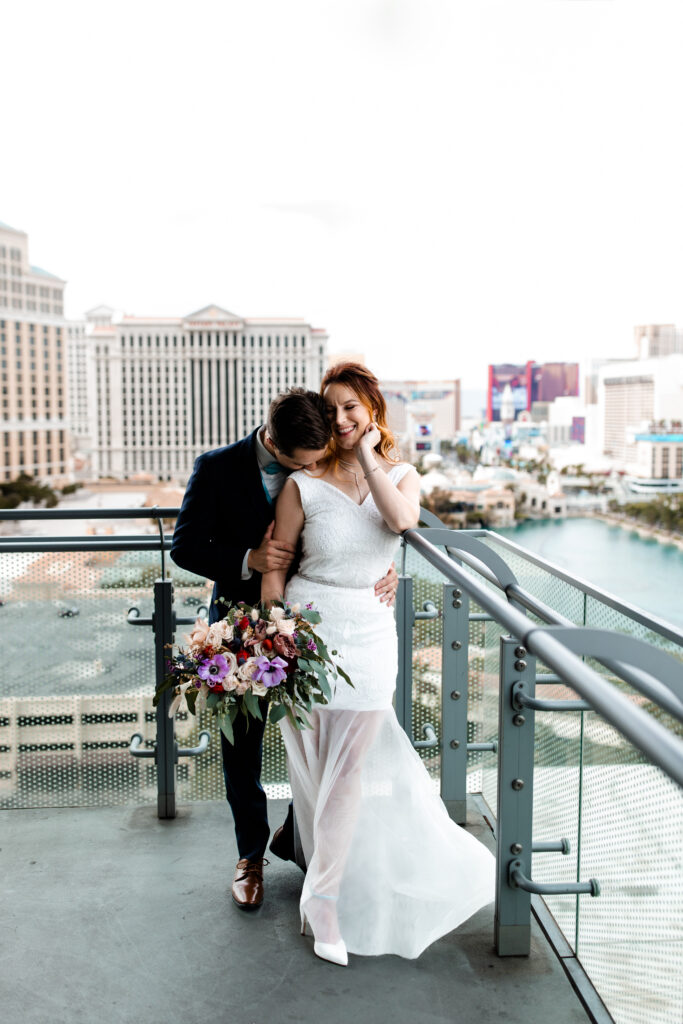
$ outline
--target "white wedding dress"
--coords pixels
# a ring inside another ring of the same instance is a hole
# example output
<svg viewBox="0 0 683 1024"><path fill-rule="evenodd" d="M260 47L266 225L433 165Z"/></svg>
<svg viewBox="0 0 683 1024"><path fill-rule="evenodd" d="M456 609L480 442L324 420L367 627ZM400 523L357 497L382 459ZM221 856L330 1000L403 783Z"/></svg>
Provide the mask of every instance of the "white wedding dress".
<svg viewBox="0 0 683 1024"><path fill-rule="evenodd" d="M320 941L336 942L341 933L349 952L366 955L395 954L414 959L432 942L450 931L494 898L494 859L487 849L451 820L412 744L398 723L392 704L397 672L397 638L393 612L374 595L374 583L385 575L396 553L399 538L385 524L370 493L360 505L331 484L297 470L290 477L298 486L305 516L299 572L287 584L286 597L290 603L314 603L323 620L316 630L352 680L353 688L339 677L331 703L316 709L311 717L313 728L297 731L285 721L281 726L287 753L295 813L308 868L300 901ZM397 484L409 467L404 463L390 468L388 477Z"/></svg>

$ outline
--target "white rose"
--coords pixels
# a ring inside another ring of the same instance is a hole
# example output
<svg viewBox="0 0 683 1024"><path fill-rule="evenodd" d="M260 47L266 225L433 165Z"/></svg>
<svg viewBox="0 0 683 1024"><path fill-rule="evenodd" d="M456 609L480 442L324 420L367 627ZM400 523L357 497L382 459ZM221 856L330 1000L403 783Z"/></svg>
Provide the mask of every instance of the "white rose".
<svg viewBox="0 0 683 1024"><path fill-rule="evenodd" d="M242 665L237 668L236 674L239 680L251 683L258 657L249 657ZM237 686L238 692L244 692Z"/></svg>
<svg viewBox="0 0 683 1024"><path fill-rule="evenodd" d="M278 606L273 606L270 610L270 618L273 622L277 623L283 618L285 614L285 610Z"/></svg>
<svg viewBox="0 0 683 1024"><path fill-rule="evenodd" d="M264 697L267 693L267 689L264 684L259 681L254 680L251 685L251 689L254 694L259 697Z"/></svg>
<svg viewBox="0 0 683 1024"><path fill-rule="evenodd" d="M233 628L225 619L215 623L210 626L206 637L206 642L213 647L220 647L224 642L232 639L233 633Z"/></svg>
<svg viewBox="0 0 683 1024"><path fill-rule="evenodd" d="M296 631L296 621L293 619L282 619L278 624L278 632L283 635L290 636Z"/></svg>
<svg viewBox="0 0 683 1024"><path fill-rule="evenodd" d="M228 673L221 682L226 689L226 683L235 675L237 668L237 660L235 654L230 651L224 651L222 655L225 659L228 665Z"/></svg>

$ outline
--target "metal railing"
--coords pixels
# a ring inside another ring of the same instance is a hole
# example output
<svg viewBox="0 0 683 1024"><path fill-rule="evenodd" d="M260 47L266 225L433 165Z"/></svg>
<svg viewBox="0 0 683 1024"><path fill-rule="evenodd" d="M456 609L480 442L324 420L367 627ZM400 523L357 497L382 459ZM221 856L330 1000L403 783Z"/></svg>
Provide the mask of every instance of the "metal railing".
<svg viewBox="0 0 683 1024"><path fill-rule="evenodd" d="M596 658L665 710L683 722L683 679L680 663L666 653L623 634L580 628L569 622L557 625L557 615L518 585L504 561L477 539L457 531L433 528L406 531L405 541L446 577L443 594L441 789L443 800L454 818L464 823L466 806L466 758L473 745L467 743L467 717L469 602L471 598L511 634L501 638L500 676L496 915L496 948L500 955L527 954L530 948L530 894L599 893L598 881L555 884L534 883L531 878L535 712L595 710L678 784L683 786L683 741L579 659L581 655ZM410 667L412 663L412 579L402 574L397 602L401 666L396 702L402 713L402 723L411 736ZM548 681L536 674L536 658L555 671L552 681L562 680L582 696L584 700L546 701L535 698L536 683ZM506 602L466 572L435 545L445 546L449 554L466 560L507 595ZM513 603L524 605L553 624L543 627L534 624Z"/></svg>

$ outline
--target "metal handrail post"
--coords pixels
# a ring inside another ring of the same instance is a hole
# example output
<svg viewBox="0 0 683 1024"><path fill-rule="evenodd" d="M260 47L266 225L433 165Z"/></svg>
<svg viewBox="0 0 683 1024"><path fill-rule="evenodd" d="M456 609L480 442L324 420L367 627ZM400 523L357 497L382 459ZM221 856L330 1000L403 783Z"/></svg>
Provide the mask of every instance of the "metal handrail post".
<svg viewBox="0 0 683 1024"><path fill-rule="evenodd" d="M174 719L168 716L173 694L172 690L167 690L162 695L156 711L156 742L157 800L158 818L163 819L176 818L175 796L175 764L176 760L174 730ZM156 579L154 586L154 608L152 623L155 639L155 674L157 689L163 682L166 672L166 662L169 654L168 645L172 644L174 639L173 587L171 579Z"/></svg>
<svg viewBox="0 0 683 1024"><path fill-rule="evenodd" d="M529 955L531 932L531 896L525 889L511 887L509 880L509 867L511 860L521 864L528 876L531 872L533 799L534 711L526 708L523 714L514 708L513 685L522 679L529 693L533 696L536 671L536 659L529 656L518 640L504 635L500 642L500 683L499 706L497 847L494 941L498 956Z"/></svg>
<svg viewBox="0 0 683 1024"><path fill-rule="evenodd" d="M442 641L442 688L441 773L441 797L451 817L459 824L466 823L468 692L468 664L469 598L461 589L444 583L442 601L443 626Z"/></svg>
<svg viewBox="0 0 683 1024"><path fill-rule="evenodd" d="M396 620L398 639L398 668L395 703L396 713L399 723L412 742L413 738L412 727L412 675L413 629L415 619L413 599L413 581L411 576L400 574L398 578L398 587L396 597Z"/></svg>

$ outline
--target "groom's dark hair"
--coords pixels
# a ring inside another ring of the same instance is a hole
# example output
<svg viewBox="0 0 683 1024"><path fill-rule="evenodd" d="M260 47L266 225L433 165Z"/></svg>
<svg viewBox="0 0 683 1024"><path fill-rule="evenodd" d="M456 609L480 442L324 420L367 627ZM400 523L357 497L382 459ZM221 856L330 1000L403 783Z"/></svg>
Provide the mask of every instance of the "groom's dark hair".
<svg viewBox="0 0 683 1024"><path fill-rule="evenodd" d="M268 411L267 428L268 434L277 449L290 458L295 448L318 450L326 447L331 437L331 429L326 413L324 400L319 393L301 388L290 388L272 401Z"/></svg>

